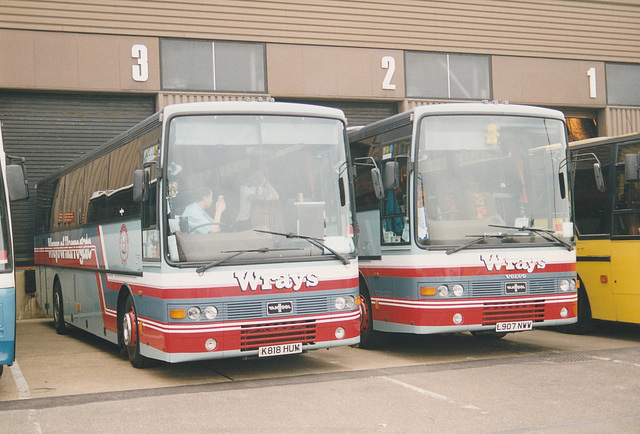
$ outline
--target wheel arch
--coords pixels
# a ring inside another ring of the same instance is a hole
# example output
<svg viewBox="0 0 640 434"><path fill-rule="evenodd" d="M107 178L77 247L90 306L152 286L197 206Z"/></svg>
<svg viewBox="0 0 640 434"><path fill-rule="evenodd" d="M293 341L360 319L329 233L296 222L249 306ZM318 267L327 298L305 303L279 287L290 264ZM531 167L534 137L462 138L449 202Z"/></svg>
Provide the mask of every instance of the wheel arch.
<svg viewBox="0 0 640 434"><path fill-rule="evenodd" d="M122 321L124 313L126 299L131 295L132 297L132 301L135 307L135 300L131 288L126 284L122 284L119 290L117 302L117 319L116 323L117 325L118 345L122 347L125 344L122 340Z"/></svg>
<svg viewBox="0 0 640 434"><path fill-rule="evenodd" d="M359 278L359 288L361 292L364 291L370 297L370 293L369 286L364 276L361 271L358 272Z"/></svg>
<svg viewBox="0 0 640 434"><path fill-rule="evenodd" d="M581 309L580 302L586 303L586 306L581 306L584 313L588 312L589 316L591 316L591 310L589 296L585 285L582 279L578 273L577 275L578 287L577 292L578 290L578 300L579 308L578 306L579 312Z"/></svg>

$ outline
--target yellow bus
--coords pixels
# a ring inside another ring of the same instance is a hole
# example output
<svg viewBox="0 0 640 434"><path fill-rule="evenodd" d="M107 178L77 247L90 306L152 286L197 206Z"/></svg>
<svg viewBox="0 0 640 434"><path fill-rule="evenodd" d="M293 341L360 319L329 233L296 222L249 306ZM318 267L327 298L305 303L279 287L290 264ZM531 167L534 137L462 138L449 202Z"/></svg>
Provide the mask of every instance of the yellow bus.
<svg viewBox="0 0 640 434"><path fill-rule="evenodd" d="M585 332L593 327L593 319L631 323L640 323L640 226L640 177L638 171L640 147L640 133L615 137L590 139L570 143L570 160L572 176L572 194L576 232L577 268L580 285L578 301L578 320L574 332Z"/></svg>

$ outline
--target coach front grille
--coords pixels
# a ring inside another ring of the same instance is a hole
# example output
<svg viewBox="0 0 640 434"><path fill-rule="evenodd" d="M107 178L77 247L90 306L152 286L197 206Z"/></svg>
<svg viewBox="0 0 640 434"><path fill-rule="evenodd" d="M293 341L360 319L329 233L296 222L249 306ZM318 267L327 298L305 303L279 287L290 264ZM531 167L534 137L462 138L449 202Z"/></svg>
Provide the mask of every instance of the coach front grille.
<svg viewBox="0 0 640 434"><path fill-rule="evenodd" d="M543 298L538 300L516 301L494 302L488 302L483 304L482 321L483 325L494 325L499 322L524 321L532 320L534 322L540 322L544 320L545 308L545 303Z"/></svg>
<svg viewBox="0 0 640 434"><path fill-rule="evenodd" d="M472 282L470 288L470 294L472 298L511 296L514 294L507 294L505 290L506 283L511 282L525 282L527 286L527 294L532 295L543 295L556 293L559 286L556 278L534 278L530 277L526 279L506 280L481 280Z"/></svg>
<svg viewBox="0 0 640 434"><path fill-rule="evenodd" d="M267 299L262 297L245 300L236 300L226 303L225 320L244 320L262 317L267 315L267 303L274 301L287 300L291 299L285 296L275 299ZM313 297L309 296L292 298L293 304L293 311L287 314L288 316L297 315L306 315L330 312L333 307L332 301L332 297L322 295Z"/></svg>
<svg viewBox="0 0 640 434"><path fill-rule="evenodd" d="M256 350L260 347L264 346L294 343L310 344L316 341L316 324L314 320L305 320L301 321L273 322L244 325L241 328L241 350L244 351Z"/></svg>

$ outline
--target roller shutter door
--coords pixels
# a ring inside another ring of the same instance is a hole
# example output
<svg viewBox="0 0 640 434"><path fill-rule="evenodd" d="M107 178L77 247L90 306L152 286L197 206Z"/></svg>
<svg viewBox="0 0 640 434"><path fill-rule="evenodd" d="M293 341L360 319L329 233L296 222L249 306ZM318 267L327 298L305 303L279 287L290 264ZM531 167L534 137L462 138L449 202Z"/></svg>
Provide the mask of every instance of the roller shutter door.
<svg viewBox="0 0 640 434"><path fill-rule="evenodd" d="M343 110L348 120L349 126L363 126L396 114L398 113L398 102L364 102L342 101L318 100L290 100L277 98L277 101L284 102L293 102L319 105L337 108Z"/></svg>
<svg viewBox="0 0 640 434"><path fill-rule="evenodd" d="M0 120L3 125L5 149L8 154L25 157L30 191L30 200L12 203L12 217L15 245L16 265L33 265L33 237L35 193L34 186L47 175L71 162L154 113L155 109L155 95L55 93L35 93L0 91Z"/></svg>

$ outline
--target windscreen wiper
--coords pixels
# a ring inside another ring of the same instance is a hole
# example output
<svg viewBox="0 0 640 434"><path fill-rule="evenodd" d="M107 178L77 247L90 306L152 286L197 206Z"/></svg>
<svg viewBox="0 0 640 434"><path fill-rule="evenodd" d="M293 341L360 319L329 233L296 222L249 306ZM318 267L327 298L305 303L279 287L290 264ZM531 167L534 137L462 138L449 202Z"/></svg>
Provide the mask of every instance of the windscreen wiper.
<svg viewBox="0 0 640 434"><path fill-rule="evenodd" d="M301 250L303 249L293 249L289 248L277 249L272 249L268 247L262 247L264 248L252 249L248 249L233 251L224 251L220 253L231 253L231 255L225 257L207 264L201 266L196 269L196 271L200 276L207 270L230 260L245 253L265 253L277 251L282 251Z"/></svg>
<svg viewBox="0 0 640 434"><path fill-rule="evenodd" d="M335 256L337 258L345 265L349 264L351 262L347 258L333 249L324 244L320 239L304 235L300 235L292 233L283 233L271 231L264 230L254 229L255 232L263 233L281 236L288 238L295 238L307 240L308 242L324 251L325 249Z"/></svg>
<svg viewBox="0 0 640 434"><path fill-rule="evenodd" d="M561 245L570 251L573 250L573 246L555 235L553 231L545 229L528 226L518 227L514 226L490 225L488 226L492 227L517 230L523 232L532 232L539 235L542 238L548 241L553 243L557 243Z"/></svg>
<svg viewBox="0 0 640 434"><path fill-rule="evenodd" d="M448 255L452 254L471 246L475 244L478 244L486 241L486 238L490 237L499 238L504 238L508 236L504 234L486 234L484 235L466 235L469 237L475 237L474 239L466 243L456 247L447 250L446 253Z"/></svg>

